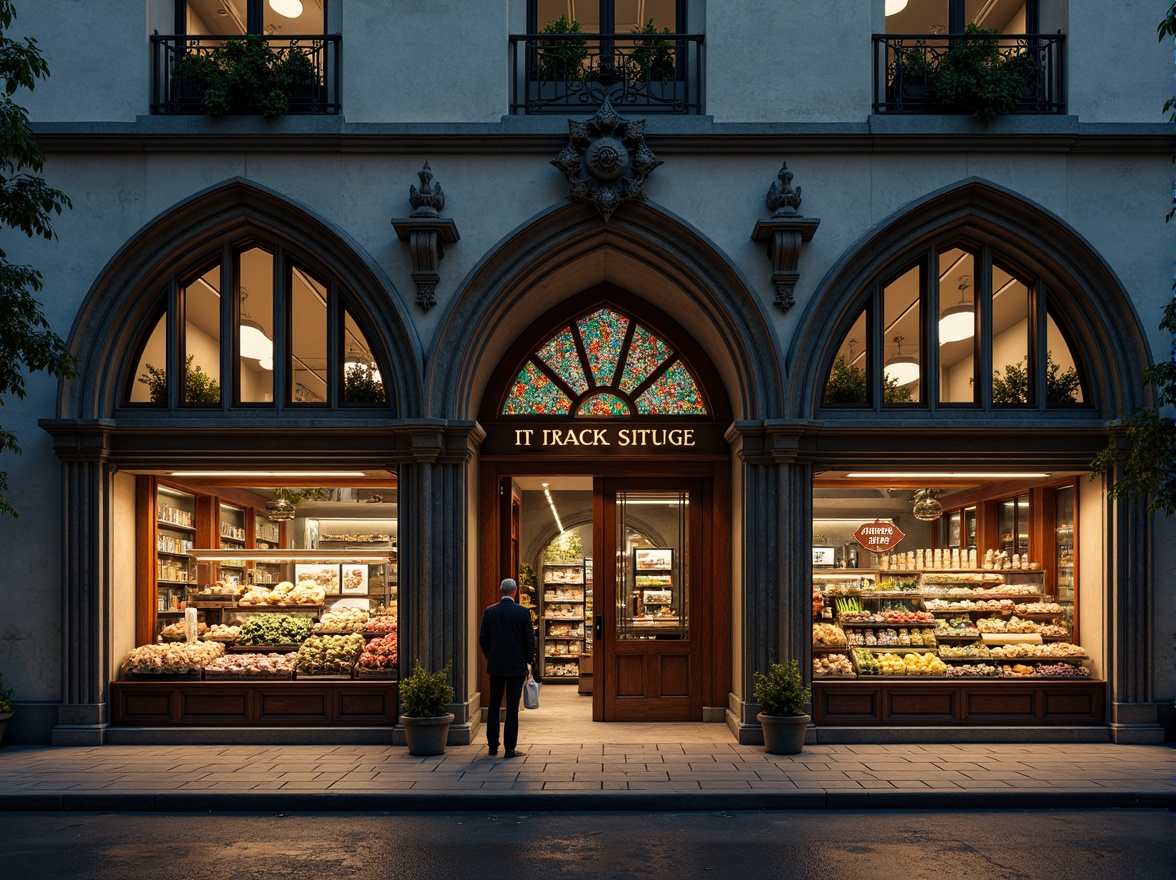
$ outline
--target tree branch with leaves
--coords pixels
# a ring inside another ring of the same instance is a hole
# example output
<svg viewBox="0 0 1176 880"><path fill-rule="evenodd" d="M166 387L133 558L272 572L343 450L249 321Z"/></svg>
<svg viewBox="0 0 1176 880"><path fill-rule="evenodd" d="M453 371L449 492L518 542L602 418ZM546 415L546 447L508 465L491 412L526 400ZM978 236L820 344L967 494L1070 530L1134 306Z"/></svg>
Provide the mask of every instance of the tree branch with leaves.
<svg viewBox="0 0 1176 880"><path fill-rule="evenodd" d="M51 224L52 216L72 206L67 196L41 179L45 158L34 137L26 110L13 100L20 89L33 90L37 80L49 77L48 65L32 37L17 41L8 35L16 13L11 0L0 0L0 80L3 84L3 94L0 98L0 231L18 230L30 238L37 237L51 240L56 237ZM42 274L30 266L10 263L6 250L0 249L0 406L8 394L23 399L26 395L26 375L42 371L54 376L70 378L76 376L76 359L68 352L65 342L52 331L35 294L43 289ZM8 472L0 470L0 515L19 516L18 511L8 498ZM0 428L0 453L21 453L14 433Z"/></svg>

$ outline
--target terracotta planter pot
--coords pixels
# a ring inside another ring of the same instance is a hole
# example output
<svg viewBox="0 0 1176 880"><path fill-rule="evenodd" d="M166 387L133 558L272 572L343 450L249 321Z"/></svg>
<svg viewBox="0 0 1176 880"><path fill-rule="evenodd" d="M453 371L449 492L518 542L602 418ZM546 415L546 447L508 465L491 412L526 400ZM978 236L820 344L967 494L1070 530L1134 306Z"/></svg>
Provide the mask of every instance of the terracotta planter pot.
<svg viewBox="0 0 1176 880"><path fill-rule="evenodd" d="M807 729L810 719L810 715L771 716L761 713L756 716L762 726L765 749L768 754L797 754L801 752L804 744Z"/></svg>
<svg viewBox="0 0 1176 880"><path fill-rule="evenodd" d="M400 722L404 728L409 755L417 756L431 756L444 754L449 728L455 716L451 713L443 716L427 717L400 716Z"/></svg>

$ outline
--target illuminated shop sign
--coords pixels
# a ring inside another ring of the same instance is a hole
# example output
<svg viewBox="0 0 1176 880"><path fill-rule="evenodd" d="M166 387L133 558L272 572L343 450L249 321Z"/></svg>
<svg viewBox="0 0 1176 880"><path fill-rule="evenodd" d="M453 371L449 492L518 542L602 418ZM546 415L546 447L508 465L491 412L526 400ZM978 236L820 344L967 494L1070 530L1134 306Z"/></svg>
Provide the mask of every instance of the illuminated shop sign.
<svg viewBox="0 0 1176 880"><path fill-rule="evenodd" d="M871 552L882 553L894 549L906 535L894 523L880 520L875 520L874 522L862 524L853 535L854 539L862 546Z"/></svg>
<svg viewBox="0 0 1176 880"><path fill-rule="evenodd" d="M573 422L522 425L514 424L498 424L487 426L487 436L482 447L483 454L548 454L558 456L628 456L690 454L719 455L730 454L721 427L711 424L674 424L651 427L628 424L606 423L584 424L578 420Z"/></svg>

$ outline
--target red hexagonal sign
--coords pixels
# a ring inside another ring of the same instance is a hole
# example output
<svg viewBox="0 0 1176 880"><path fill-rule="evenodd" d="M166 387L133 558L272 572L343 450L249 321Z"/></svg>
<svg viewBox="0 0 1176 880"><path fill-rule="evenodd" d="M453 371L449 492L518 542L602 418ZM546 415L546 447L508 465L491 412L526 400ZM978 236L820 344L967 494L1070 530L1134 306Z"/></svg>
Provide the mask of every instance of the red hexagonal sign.
<svg viewBox="0 0 1176 880"><path fill-rule="evenodd" d="M894 549L906 535L894 523L875 519L875 522L862 524L853 535L854 539L867 550L876 553L883 553Z"/></svg>

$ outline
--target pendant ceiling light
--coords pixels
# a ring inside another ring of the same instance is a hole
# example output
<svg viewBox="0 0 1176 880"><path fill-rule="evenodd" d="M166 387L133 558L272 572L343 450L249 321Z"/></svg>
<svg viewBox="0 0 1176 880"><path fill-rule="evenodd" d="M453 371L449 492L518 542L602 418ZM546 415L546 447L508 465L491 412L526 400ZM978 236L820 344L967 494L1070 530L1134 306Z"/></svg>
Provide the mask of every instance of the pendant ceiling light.
<svg viewBox="0 0 1176 880"><path fill-rule="evenodd" d="M912 356L903 354L901 350L903 336L895 336L894 341L897 347L897 351L887 359L884 368L886 378L900 386L908 385L919 380L920 376L920 367L917 359Z"/></svg>
<svg viewBox="0 0 1176 880"><path fill-rule="evenodd" d="M885 7L885 15L890 16L902 11L908 4L908 0L886 0ZM273 1L271 0L271 5Z"/></svg>
<svg viewBox="0 0 1176 880"><path fill-rule="evenodd" d="M295 505L286 498L284 489L279 488L274 498L266 503L265 508L266 515L271 519L275 521L289 521L294 519L296 511Z"/></svg>
<svg viewBox="0 0 1176 880"><path fill-rule="evenodd" d="M269 5L271 9L280 15L289 18L298 18L303 13L303 7L300 0L269 0ZM894 0L887 0L888 6ZM905 0L901 4L905 6Z"/></svg>
<svg viewBox="0 0 1176 880"><path fill-rule="evenodd" d="M973 304L966 301L966 290L970 288L972 277L968 275L960 275L958 281L958 288L960 292L960 302L943 310L939 324L939 340L941 344L963 340L973 337L975 332L975 313Z"/></svg>
<svg viewBox="0 0 1176 880"><path fill-rule="evenodd" d="M240 293L241 313L239 323L240 349L241 356L264 361L269 361L272 369L273 345L272 340L267 336L261 324L248 317L248 313L245 308L245 302L250 294L243 286Z"/></svg>
<svg viewBox="0 0 1176 880"><path fill-rule="evenodd" d="M942 505L933 497L933 493L938 490L924 489L916 490L913 511L914 516L921 521L930 522L938 520L942 515Z"/></svg>

